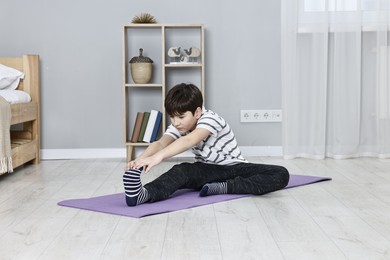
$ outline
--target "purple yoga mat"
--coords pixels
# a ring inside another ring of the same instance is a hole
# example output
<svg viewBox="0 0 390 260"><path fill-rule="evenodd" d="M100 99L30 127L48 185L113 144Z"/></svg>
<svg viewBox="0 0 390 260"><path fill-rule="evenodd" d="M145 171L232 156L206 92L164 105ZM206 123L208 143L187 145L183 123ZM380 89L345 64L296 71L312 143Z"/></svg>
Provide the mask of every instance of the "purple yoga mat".
<svg viewBox="0 0 390 260"><path fill-rule="evenodd" d="M147 203L132 207L128 207L125 202L125 193L114 194L84 199L77 199L65 200L58 203L58 205L112 214L138 218L151 215L158 214L180 210L214 203L246 197L255 195L247 194L227 194L202 197L199 196L199 191L184 189L176 192L167 200L151 203ZM290 175L290 180L285 189L323 181L330 180L332 178L324 177L297 175Z"/></svg>

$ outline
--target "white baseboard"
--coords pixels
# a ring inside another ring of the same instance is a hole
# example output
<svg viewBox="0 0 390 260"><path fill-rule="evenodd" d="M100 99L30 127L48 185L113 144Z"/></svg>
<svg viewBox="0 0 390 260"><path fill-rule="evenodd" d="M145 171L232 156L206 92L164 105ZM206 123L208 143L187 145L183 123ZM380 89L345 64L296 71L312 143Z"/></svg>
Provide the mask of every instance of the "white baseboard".
<svg viewBox="0 0 390 260"><path fill-rule="evenodd" d="M81 159L114 158L125 158L126 154L126 150L123 148L97 148L95 149L41 149L41 159L44 160L72 159Z"/></svg>
<svg viewBox="0 0 390 260"><path fill-rule="evenodd" d="M41 149L41 159L44 160L74 159L87 159L110 158L125 158L126 154L125 148L98 148L94 149ZM282 156L282 146L241 146L240 148L244 157L257 156ZM191 151L187 151L183 153L174 157L193 157ZM141 147L135 150L137 157L145 148Z"/></svg>

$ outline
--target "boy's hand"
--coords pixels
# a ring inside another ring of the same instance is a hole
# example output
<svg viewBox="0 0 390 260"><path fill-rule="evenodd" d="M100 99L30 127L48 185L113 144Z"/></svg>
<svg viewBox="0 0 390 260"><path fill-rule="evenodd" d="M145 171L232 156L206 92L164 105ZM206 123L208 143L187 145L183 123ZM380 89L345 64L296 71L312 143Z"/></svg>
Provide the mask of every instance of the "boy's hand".
<svg viewBox="0 0 390 260"><path fill-rule="evenodd" d="M148 159L158 152L160 151L175 141L175 139L169 135L163 135L159 140L150 144L141 156L134 160L127 163L125 167L125 170L134 169L138 169L144 166L149 164L147 171L148 171L155 165L161 162L162 160L161 154L160 157L161 159L154 160L158 157L153 160L149 160L145 161L144 160Z"/></svg>
<svg viewBox="0 0 390 260"><path fill-rule="evenodd" d="M134 168L135 162L136 161L131 161L126 164L125 169L126 170L134 169L135 167Z"/></svg>
<svg viewBox="0 0 390 260"><path fill-rule="evenodd" d="M152 168L153 167L158 164L163 160L163 158L157 154L156 154L149 157L138 159L129 163L129 164L131 163L132 168L140 169L140 168L144 167L144 169L145 173L149 172Z"/></svg>

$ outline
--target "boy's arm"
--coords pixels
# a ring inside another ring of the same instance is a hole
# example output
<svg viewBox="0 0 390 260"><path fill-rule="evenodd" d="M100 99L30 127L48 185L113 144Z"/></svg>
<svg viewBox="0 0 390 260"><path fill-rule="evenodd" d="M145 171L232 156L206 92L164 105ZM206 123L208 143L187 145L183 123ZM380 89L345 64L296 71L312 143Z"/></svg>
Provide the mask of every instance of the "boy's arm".
<svg viewBox="0 0 390 260"><path fill-rule="evenodd" d="M175 140L172 136L164 134L159 140L154 142L149 145L145 151L141 154L139 158L144 158L153 155L166 147L170 144L174 142Z"/></svg>
<svg viewBox="0 0 390 260"><path fill-rule="evenodd" d="M172 136L164 134L160 139L150 144L144 152L135 160L129 162L128 161L126 170L130 169L131 168L136 168L135 165L136 161L153 155L166 147L170 144L176 140L172 137Z"/></svg>
<svg viewBox="0 0 390 260"><path fill-rule="evenodd" d="M154 166L158 164L165 159L170 158L187 150L191 148L209 136L210 132L208 130L201 128L196 128L193 132L176 140L164 148L155 153L149 157L145 157L139 160L138 159L135 161L134 168L139 168L144 167L146 173Z"/></svg>

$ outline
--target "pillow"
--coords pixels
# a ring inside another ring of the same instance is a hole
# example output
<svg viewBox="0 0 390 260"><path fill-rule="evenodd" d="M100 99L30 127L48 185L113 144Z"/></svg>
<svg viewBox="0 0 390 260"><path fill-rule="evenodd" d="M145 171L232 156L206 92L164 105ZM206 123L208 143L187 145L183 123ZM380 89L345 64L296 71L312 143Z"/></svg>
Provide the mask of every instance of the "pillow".
<svg viewBox="0 0 390 260"><path fill-rule="evenodd" d="M13 68L0 64L0 89L16 89L19 84L20 79L24 78L24 73L21 72Z"/></svg>
<svg viewBox="0 0 390 260"><path fill-rule="evenodd" d="M12 104L21 103L26 103L31 101L31 96L26 92L19 90L10 90L6 89L8 90L0 90L0 96L4 98L7 101Z"/></svg>

